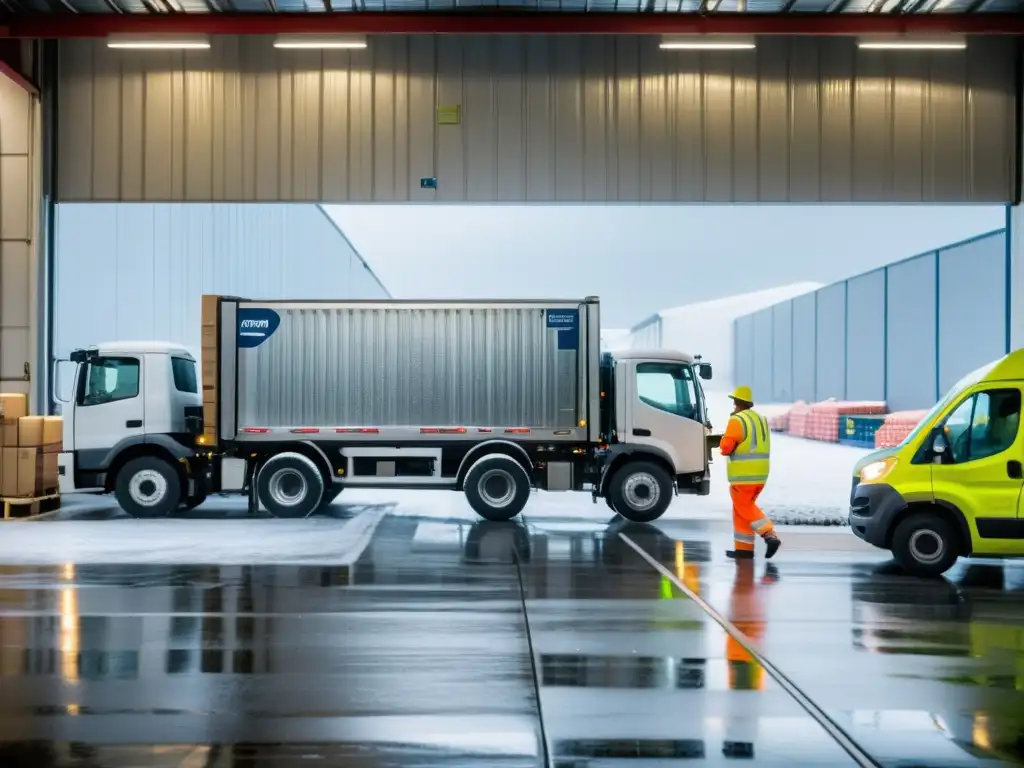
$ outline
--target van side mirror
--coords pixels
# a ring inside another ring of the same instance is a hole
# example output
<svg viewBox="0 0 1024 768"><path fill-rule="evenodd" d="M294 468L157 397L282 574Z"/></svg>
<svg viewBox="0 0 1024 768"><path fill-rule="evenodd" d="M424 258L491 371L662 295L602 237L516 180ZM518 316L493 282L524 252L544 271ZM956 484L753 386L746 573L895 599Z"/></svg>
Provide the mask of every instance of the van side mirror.
<svg viewBox="0 0 1024 768"><path fill-rule="evenodd" d="M943 428L939 427L933 433L931 448L931 452L937 459L941 459L949 450L949 444L948 439Z"/></svg>
<svg viewBox="0 0 1024 768"><path fill-rule="evenodd" d="M700 378L704 380L712 380L712 367L710 363L705 363L703 362L699 364L698 373Z"/></svg>

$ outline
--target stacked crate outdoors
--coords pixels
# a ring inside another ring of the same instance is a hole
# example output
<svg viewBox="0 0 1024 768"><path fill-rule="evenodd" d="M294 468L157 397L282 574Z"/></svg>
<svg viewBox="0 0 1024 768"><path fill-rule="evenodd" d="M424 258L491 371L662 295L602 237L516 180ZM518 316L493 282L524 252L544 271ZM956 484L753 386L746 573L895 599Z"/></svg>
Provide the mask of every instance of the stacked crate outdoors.
<svg viewBox="0 0 1024 768"><path fill-rule="evenodd" d="M887 415L884 423L875 434L874 448L888 448L896 446L905 439L927 413L925 410L895 412Z"/></svg>

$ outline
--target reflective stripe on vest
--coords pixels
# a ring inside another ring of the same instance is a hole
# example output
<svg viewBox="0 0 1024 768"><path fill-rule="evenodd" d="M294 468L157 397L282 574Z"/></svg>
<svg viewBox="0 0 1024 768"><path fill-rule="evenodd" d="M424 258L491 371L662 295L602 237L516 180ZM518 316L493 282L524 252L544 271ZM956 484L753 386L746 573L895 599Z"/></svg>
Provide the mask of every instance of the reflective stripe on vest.
<svg viewBox="0 0 1024 768"><path fill-rule="evenodd" d="M751 409L747 409L731 416L738 420L743 428L743 438L729 458L727 468L728 480L730 484L764 484L768 479L770 464L770 428L766 419Z"/></svg>

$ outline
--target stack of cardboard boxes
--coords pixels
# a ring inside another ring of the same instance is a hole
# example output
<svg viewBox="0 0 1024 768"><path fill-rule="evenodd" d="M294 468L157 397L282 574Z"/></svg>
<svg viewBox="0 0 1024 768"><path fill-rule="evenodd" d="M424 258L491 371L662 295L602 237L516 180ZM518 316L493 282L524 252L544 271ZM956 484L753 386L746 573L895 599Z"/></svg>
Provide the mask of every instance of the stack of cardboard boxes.
<svg viewBox="0 0 1024 768"><path fill-rule="evenodd" d="M0 451L0 498L29 498L57 493L58 481L57 455L62 451L63 424L61 417L49 416L29 416L27 395L22 394L0 394L0 421L2 432L2 447Z"/></svg>
<svg viewBox="0 0 1024 768"><path fill-rule="evenodd" d="M203 295L202 300L202 375L204 434L208 444L214 445L217 441L217 404L219 388L219 372L217 366L219 336L218 309L219 295Z"/></svg>

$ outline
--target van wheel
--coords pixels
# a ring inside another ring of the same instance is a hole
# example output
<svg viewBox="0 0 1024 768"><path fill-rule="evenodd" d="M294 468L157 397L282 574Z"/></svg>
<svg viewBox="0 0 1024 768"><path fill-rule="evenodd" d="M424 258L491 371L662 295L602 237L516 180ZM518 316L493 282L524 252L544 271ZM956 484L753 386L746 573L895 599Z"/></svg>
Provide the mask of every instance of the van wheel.
<svg viewBox="0 0 1024 768"><path fill-rule="evenodd" d="M669 475L660 465L641 461L629 463L617 470L609 482L608 495L612 508L623 517L632 522L643 523L651 522L661 517L668 508L672 500L673 486Z"/></svg>
<svg viewBox="0 0 1024 768"><path fill-rule="evenodd" d="M907 517L898 524L893 535L891 550L896 560L908 574L921 577L934 577L940 575L953 566L960 554L959 540L952 526L944 519L935 514L917 513Z"/></svg>
<svg viewBox="0 0 1024 768"><path fill-rule="evenodd" d="M299 453L288 452L276 455L267 460L260 469L257 479L257 494L260 502L272 516L282 518L305 518L317 509L324 495L324 482L323 475L313 461Z"/></svg>
<svg viewBox="0 0 1024 768"><path fill-rule="evenodd" d="M465 495L471 507L484 519L495 522L508 521L520 513L528 501L531 489L530 478L518 461L506 455L498 454L483 457L474 463L467 473L463 485Z"/></svg>
<svg viewBox="0 0 1024 768"><path fill-rule="evenodd" d="M145 456L128 461L118 473L115 483L115 496L122 509L131 516L137 518L148 518L165 517L178 508L181 497L181 480L175 467L159 457Z"/></svg>

